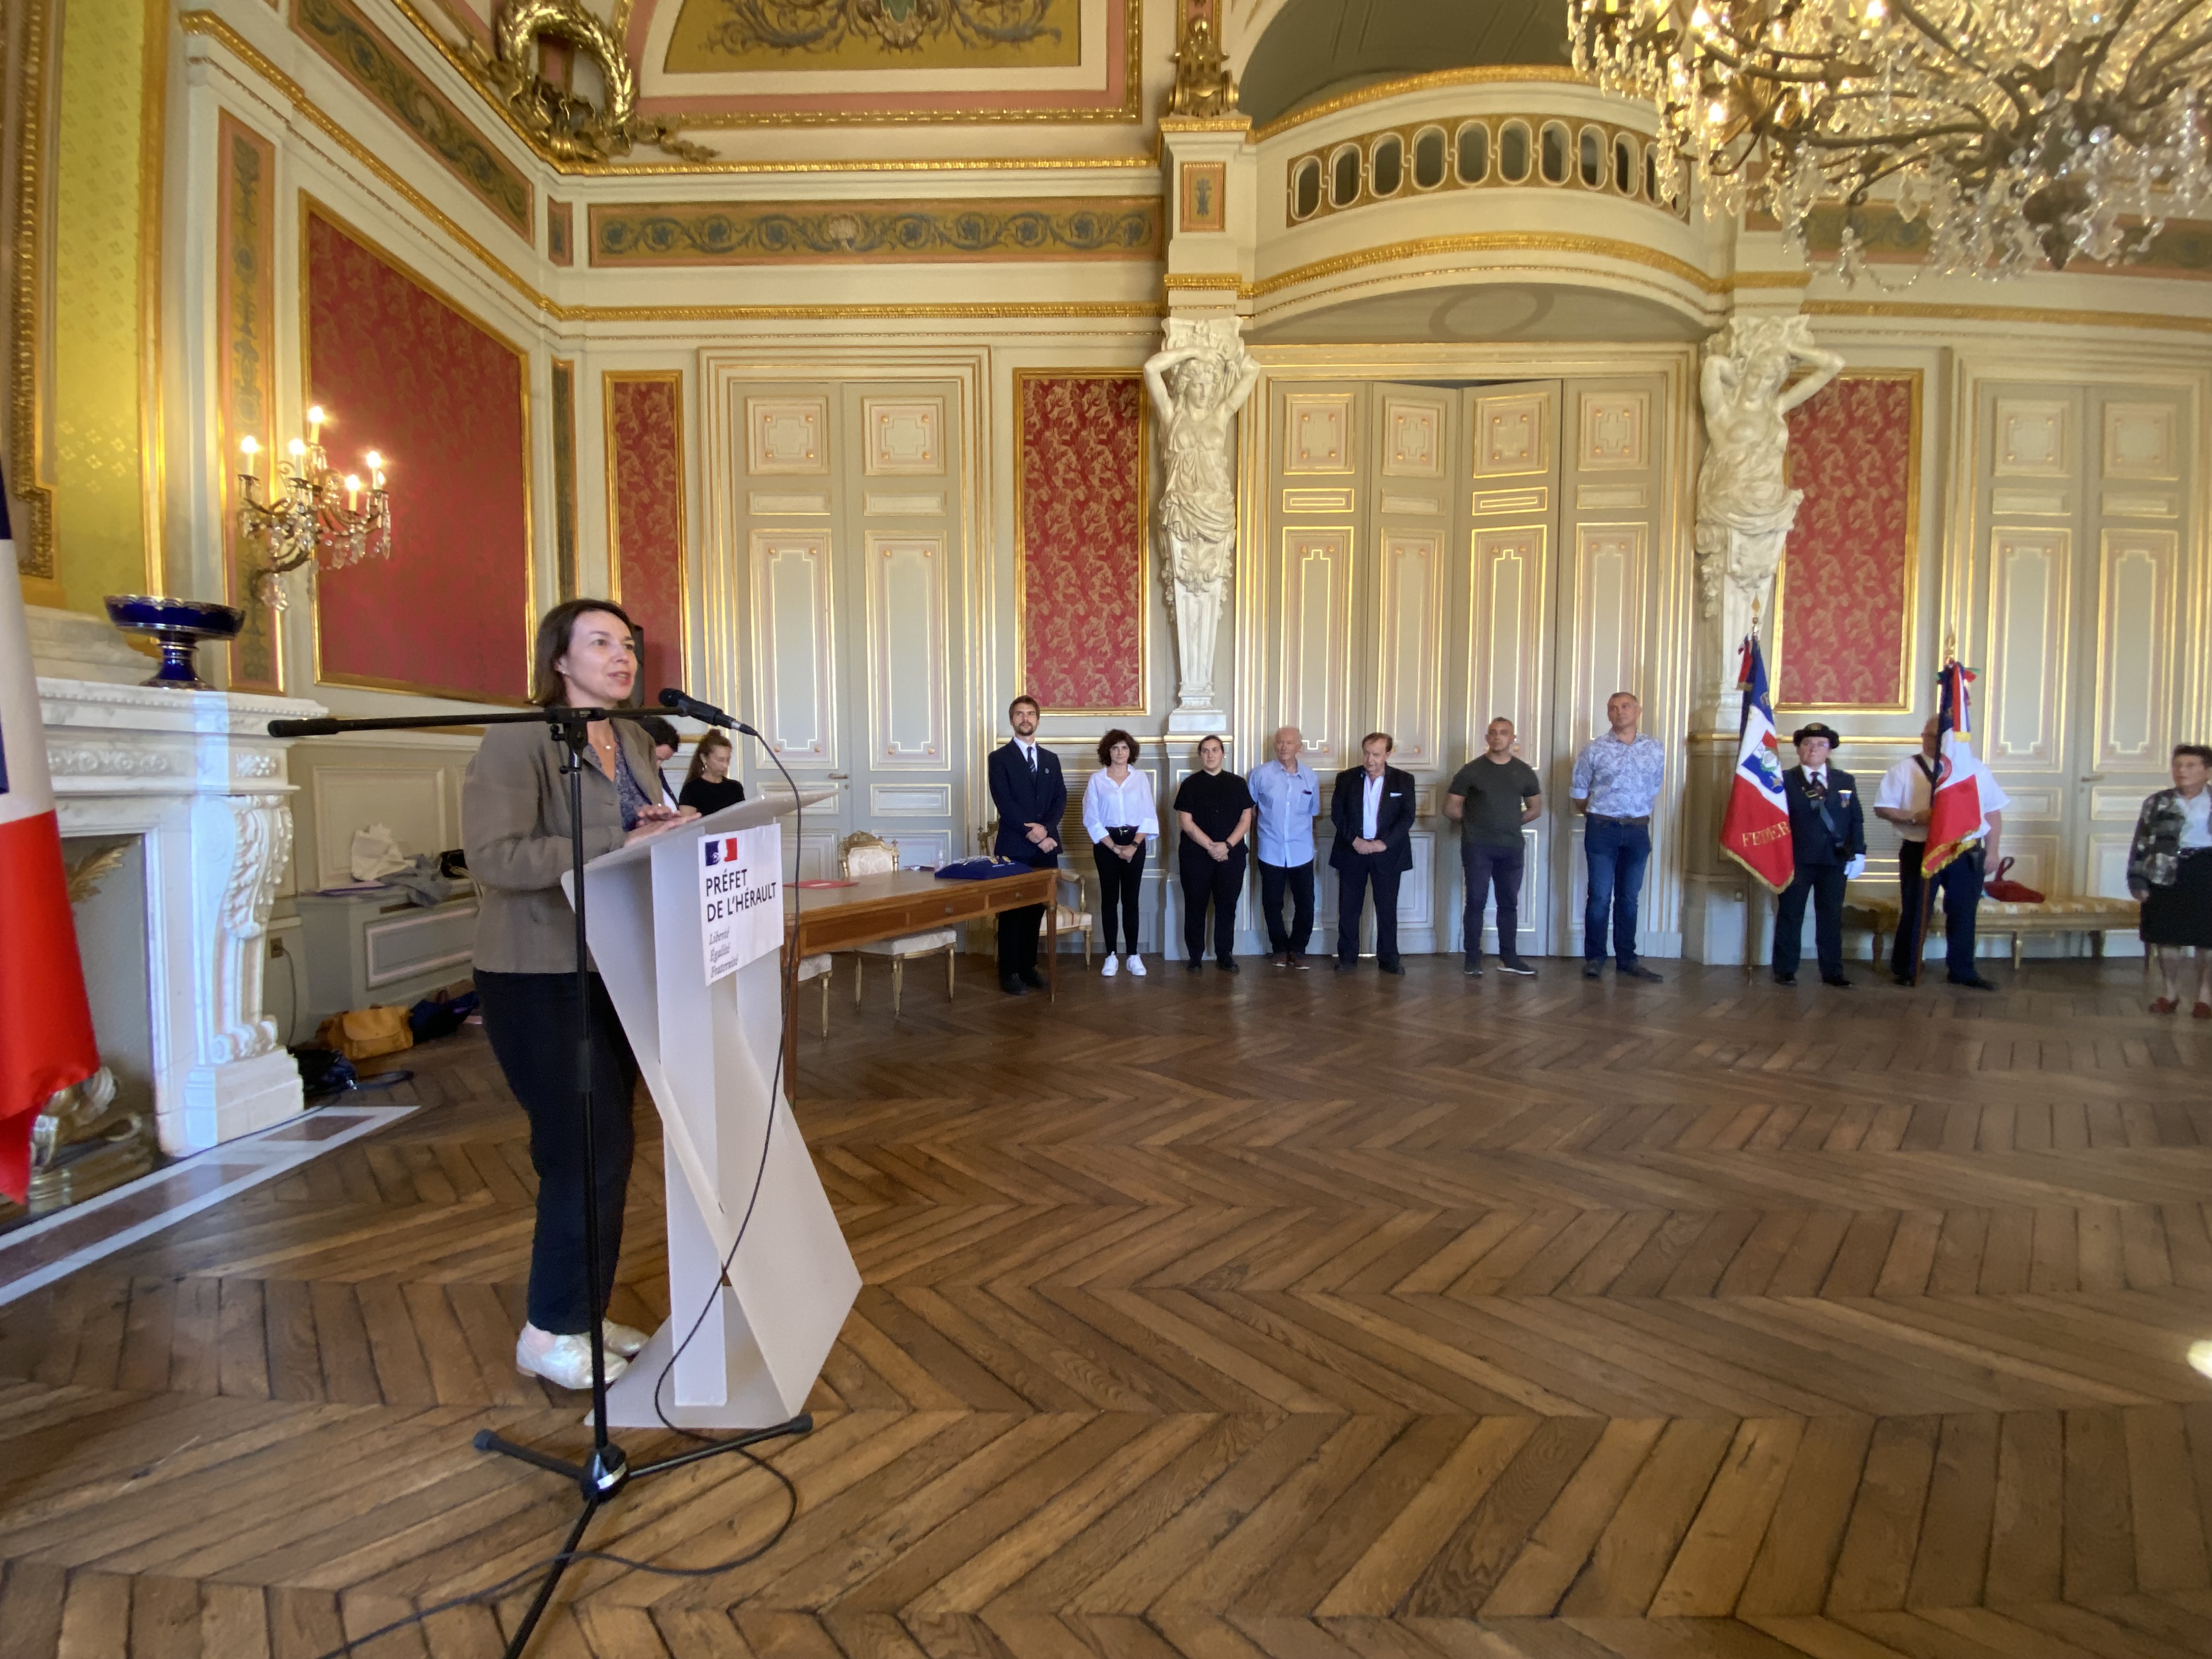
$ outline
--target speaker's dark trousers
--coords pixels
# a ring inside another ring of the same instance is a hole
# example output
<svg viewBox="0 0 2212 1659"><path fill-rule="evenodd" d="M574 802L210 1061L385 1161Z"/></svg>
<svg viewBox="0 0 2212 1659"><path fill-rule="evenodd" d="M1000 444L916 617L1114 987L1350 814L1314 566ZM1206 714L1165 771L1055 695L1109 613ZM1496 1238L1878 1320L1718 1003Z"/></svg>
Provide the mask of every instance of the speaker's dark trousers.
<svg viewBox="0 0 2212 1659"><path fill-rule="evenodd" d="M1978 843L1937 872L1934 878L1942 898L1944 918L1947 965L1949 977L1957 981L1976 976L1976 928L1978 908L1982 891L1983 849ZM1919 932L1923 901L1924 842L1899 842L1900 919L1893 951L1892 971L1900 976L1915 977L1925 950Z"/></svg>
<svg viewBox="0 0 2212 1659"><path fill-rule="evenodd" d="M1000 912L997 922L998 967L1001 978L1036 970L1039 955L1039 939L1044 915L1042 905L1031 905Z"/></svg>
<svg viewBox="0 0 2212 1659"><path fill-rule="evenodd" d="M1842 975L1842 911L1847 881L1845 867L1840 864L1798 865L1789 885L1778 897L1772 964L1777 974L1796 974L1801 959L1802 925L1808 896L1814 908L1818 963L1824 980Z"/></svg>
<svg viewBox="0 0 2212 1659"><path fill-rule="evenodd" d="M1218 960L1228 961L1233 957L1237 908L1245 874L1247 854L1243 845L1231 847L1227 859L1217 861L1194 840L1185 839L1179 847L1179 866L1184 904L1184 940L1188 960L1202 961L1206 954L1206 915L1209 902L1212 908L1214 951Z"/></svg>
<svg viewBox="0 0 2212 1659"><path fill-rule="evenodd" d="M599 1306L611 1292L623 1234L625 1195L633 1153L632 1101L637 1067L600 976L591 975L588 1008L580 1016L574 973L499 973L478 969L473 975L489 1039L509 1087L530 1119L530 1157L539 1181L526 1302L529 1323L554 1334L586 1334L592 1327L590 1280L585 1246L586 1168L577 1066L580 1036L590 1053L600 1240Z"/></svg>
<svg viewBox="0 0 2212 1659"><path fill-rule="evenodd" d="M1461 849L1465 884L1463 918L1463 952L1468 962L1478 961L1481 955L1484 914L1490 888L1495 887L1498 955L1508 961L1517 960L1518 896L1524 872L1525 849L1520 846L1510 850L1485 847L1463 840Z"/></svg>
<svg viewBox="0 0 2212 1659"><path fill-rule="evenodd" d="M1637 938L1641 884L1652 846L1647 821L1601 817L1593 812L1585 825L1584 843L1588 882L1583 941L1586 962L1602 963L1607 954L1607 924L1609 913L1618 963L1626 966L1638 961Z"/></svg>
<svg viewBox="0 0 2212 1659"><path fill-rule="evenodd" d="M1261 860L1259 864L1265 920L1273 951L1304 954L1310 940L1315 914L1316 867L1313 860L1295 866L1275 866ZM1286 930L1281 915L1286 889L1292 906L1291 921Z"/></svg>
<svg viewBox="0 0 2212 1659"><path fill-rule="evenodd" d="M1145 843L1139 843L1133 857L1124 861L1109 843L1094 843L1094 857L1101 890L1100 917L1104 951L1110 956L1119 949L1133 954L1139 951L1139 905L1141 881L1148 849ZM1121 917L1127 945L1116 946L1116 916Z"/></svg>
<svg viewBox="0 0 2212 1659"><path fill-rule="evenodd" d="M1390 853L1352 854L1351 862L1339 867L1339 920L1337 952L1340 962L1356 963L1361 915L1369 886L1373 887L1376 920L1376 953L1380 964L1389 968L1401 961L1397 937L1397 899L1403 872L1387 866Z"/></svg>

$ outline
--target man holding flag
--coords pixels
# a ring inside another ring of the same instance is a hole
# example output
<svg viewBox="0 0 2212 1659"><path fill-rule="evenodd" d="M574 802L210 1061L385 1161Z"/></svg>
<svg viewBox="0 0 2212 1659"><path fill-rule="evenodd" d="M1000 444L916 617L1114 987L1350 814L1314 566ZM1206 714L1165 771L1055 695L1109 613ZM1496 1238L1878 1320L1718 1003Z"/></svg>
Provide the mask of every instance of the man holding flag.
<svg viewBox="0 0 2212 1659"><path fill-rule="evenodd" d="M1774 895L1784 892L1796 875L1789 805L1784 789L1766 673L1755 631L1742 641L1738 688L1743 695L1738 758L1720 836L1722 848Z"/></svg>
<svg viewBox="0 0 2212 1659"><path fill-rule="evenodd" d="M1978 971L1976 961L1976 919L1987 864L1996 858L2008 796L1972 751L1968 688L1974 675L1954 660L1948 660L1939 678L1940 713L1923 727L1921 752L1889 768L1876 793L1875 814L1897 826L1899 835L1900 916L1891 965L1899 986L1917 984L1932 896L1926 884L1933 881L1943 895L1948 970L1951 983L1984 991L1999 988Z"/></svg>
<svg viewBox="0 0 2212 1659"><path fill-rule="evenodd" d="M25 616L4 502L0 492L0 549L6 568L0 579L0 1193L20 1203L27 1198L31 1130L36 1116L53 1093L93 1075L99 1064L70 909Z"/></svg>

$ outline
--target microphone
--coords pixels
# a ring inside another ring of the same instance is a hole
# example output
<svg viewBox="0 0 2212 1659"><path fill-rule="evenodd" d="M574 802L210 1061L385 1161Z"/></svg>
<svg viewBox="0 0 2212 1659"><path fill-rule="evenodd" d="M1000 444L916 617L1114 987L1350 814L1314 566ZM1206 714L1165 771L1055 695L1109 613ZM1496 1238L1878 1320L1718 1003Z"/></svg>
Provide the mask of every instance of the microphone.
<svg viewBox="0 0 2212 1659"><path fill-rule="evenodd" d="M757 739L760 735L754 728L709 703L693 698L676 687L663 687L657 700L662 707L684 716L713 726L732 729Z"/></svg>
<svg viewBox="0 0 2212 1659"><path fill-rule="evenodd" d="M289 720L277 719L268 722L269 735L280 738L301 738L333 735L346 729L346 722L333 717Z"/></svg>

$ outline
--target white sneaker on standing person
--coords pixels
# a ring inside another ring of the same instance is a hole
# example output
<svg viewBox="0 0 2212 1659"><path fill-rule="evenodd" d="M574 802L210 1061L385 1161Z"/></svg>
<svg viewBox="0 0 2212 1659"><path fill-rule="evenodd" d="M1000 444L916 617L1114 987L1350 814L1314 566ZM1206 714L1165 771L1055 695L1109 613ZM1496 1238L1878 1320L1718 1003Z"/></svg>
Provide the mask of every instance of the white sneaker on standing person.
<svg viewBox="0 0 2212 1659"><path fill-rule="evenodd" d="M1115 951L1118 935L1127 942L1127 969L1133 976L1145 976L1139 945L1139 902L1148 842L1158 835L1160 827L1149 775L1132 769L1139 750L1136 738L1119 728L1109 731L1097 746L1103 769L1087 781L1081 809L1086 836L1091 842L1100 890L1100 916L1106 953L1101 976L1112 977L1121 970Z"/></svg>

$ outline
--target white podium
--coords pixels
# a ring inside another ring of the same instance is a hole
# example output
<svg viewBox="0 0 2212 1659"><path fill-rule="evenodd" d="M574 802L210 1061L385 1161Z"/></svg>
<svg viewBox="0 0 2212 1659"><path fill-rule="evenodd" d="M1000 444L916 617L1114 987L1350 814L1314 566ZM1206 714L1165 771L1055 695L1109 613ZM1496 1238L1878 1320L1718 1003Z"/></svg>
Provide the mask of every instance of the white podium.
<svg viewBox="0 0 2212 1659"><path fill-rule="evenodd" d="M698 1429L755 1429L784 1421L799 1413L860 1288L860 1279L774 1071L782 1032L780 951L761 957L711 985L707 984L699 873L702 841L770 823L793 808L787 795L740 805L591 861L584 871L588 943L664 1125L671 1316L609 1390L610 1424L623 1427L678 1426ZM655 1412L655 1386L703 1307L707 1313L670 1373ZM744 1237L724 1284L720 1270L743 1226ZM807 791L799 804L830 799L830 792ZM780 866L775 904L781 936Z"/></svg>

